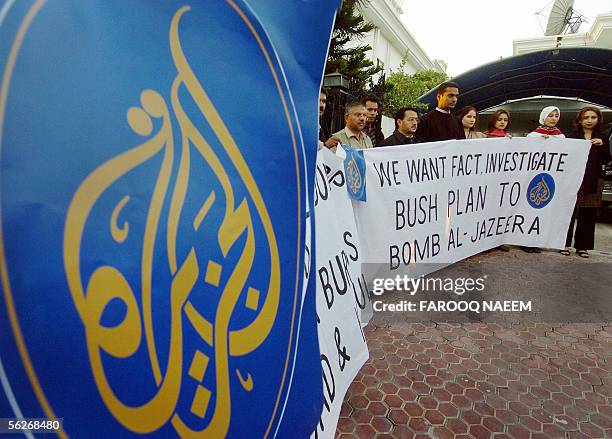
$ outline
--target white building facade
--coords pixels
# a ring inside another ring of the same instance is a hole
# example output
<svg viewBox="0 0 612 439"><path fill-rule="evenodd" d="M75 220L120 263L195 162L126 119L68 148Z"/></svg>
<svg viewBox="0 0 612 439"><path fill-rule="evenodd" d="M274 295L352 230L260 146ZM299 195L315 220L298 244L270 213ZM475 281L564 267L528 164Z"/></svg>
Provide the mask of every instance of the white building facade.
<svg viewBox="0 0 612 439"><path fill-rule="evenodd" d="M531 52L559 47L586 47L612 49L612 13L603 14L597 15L590 28L587 32L583 33L567 34L555 36L546 36L531 38L519 39L513 41L513 54L518 55Z"/></svg>
<svg viewBox="0 0 612 439"><path fill-rule="evenodd" d="M354 46L368 44L373 49L367 53L371 61L376 65L382 65L386 75L399 70L403 57L408 53L407 62L404 67L404 72L410 74L425 70L432 70L442 72L446 70L446 65L443 61L430 59L429 57L401 21L402 7L405 0L372 0L360 8L360 12L366 21L374 25L375 29L368 33L364 39L353 42Z"/></svg>

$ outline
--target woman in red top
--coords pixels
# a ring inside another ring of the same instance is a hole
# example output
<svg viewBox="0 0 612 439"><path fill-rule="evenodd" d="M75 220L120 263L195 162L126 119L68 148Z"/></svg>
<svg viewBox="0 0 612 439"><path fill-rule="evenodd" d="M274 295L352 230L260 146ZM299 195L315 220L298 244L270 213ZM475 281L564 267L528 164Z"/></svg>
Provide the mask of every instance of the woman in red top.
<svg viewBox="0 0 612 439"><path fill-rule="evenodd" d="M546 106L541 112L539 119L540 126L526 136L526 137L565 138L565 135L557 128L557 124L560 118L560 111L558 107L552 106Z"/></svg>
<svg viewBox="0 0 612 439"><path fill-rule="evenodd" d="M499 109L492 114L487 126L488 130L483 133L488 138L513 138L507 131L510 126L510 117L509 112L503 109ZM509 247L506 245L502 245L498 247L498 249L506 252L509 251Z"/></svg>
<svg viewBox="0 0 612 439"><path fill-rule="evenodd" d="M488 130L484 132L485 136L489 138L494 138L498 137L501 138L506 137L511 138L512 136L507 133L511 122L509 113L505 109L501 109L496 111L492 114L488 124Z"/></svg>

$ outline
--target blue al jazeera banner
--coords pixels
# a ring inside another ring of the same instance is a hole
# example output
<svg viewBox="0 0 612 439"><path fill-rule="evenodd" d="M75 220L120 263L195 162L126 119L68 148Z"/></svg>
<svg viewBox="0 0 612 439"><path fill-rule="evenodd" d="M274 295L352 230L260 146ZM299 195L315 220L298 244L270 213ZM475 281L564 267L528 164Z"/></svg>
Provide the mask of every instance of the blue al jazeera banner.
<svg viewBox="0 0 612 439"><path fill-rule="evenodd" d="M323 399L313 283L303 284L310 232L307 216L315 165L317 122L316 101L336 3L320 0L276 3L262 0L176 1L46 1L0 1L0 270L2 285L0 304L0 417L63 419L58 437L127 437L144 434L160 437L308 437L321 415Z"/></svg>

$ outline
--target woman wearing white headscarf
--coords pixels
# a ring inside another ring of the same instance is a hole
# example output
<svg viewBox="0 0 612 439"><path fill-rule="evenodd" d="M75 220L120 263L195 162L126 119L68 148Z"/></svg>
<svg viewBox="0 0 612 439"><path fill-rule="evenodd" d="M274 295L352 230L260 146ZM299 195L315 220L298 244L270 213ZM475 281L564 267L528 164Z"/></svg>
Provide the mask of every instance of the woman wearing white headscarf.
<svg viewBox="0 0 612 439"><path fill-rule="evenodd" d="M549 137L565 138L565 135L557 128L557 124L560 118L560 111L558 107L552 106L547 106L541 111L539 119L540 126L536 129L527 135L527 137L538 137L551 138ZM539 253L542 251L537 247L532 247L522 246L521 249L528 253Z"/></svg>
<svg viewBox="0 0 612 439"><path fill-rule="evenodd" d="M560 111L558 107L552 106L547 106L541 111L539 119L540 126L535 130L528 134L527 137L541 137L548 138L550 137L565 138L565 135L557 128L557 124L560 118Z"/></svg>

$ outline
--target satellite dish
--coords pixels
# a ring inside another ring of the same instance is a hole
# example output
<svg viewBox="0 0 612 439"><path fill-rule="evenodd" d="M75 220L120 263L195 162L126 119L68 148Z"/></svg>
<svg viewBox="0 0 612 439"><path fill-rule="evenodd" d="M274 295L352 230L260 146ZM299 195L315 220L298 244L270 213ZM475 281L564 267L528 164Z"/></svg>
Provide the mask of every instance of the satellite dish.
<svg viewBox="0 0 612 439"><path fill-rule="evenodd" d="M559 35L567 33L576 33L583 22L586 21L585 17L581 14L573 9L574 0L555 0L550 13L549 16L545 32L545 36L550 36Z"/></svg>

